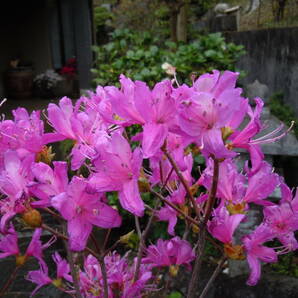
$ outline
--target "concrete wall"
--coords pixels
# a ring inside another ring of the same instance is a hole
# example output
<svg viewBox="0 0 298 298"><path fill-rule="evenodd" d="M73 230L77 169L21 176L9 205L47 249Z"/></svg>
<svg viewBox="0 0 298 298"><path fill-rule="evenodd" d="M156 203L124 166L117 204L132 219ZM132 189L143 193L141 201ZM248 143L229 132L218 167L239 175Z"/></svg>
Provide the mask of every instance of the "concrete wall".
<svg viewBox="0 0 298 298"><path fill-rule="evenodd" d="M10 60L15 57L20 57L22 62L32 62L34 68L36 73L39 73L51 67L51 58L47 17L46 1L42 0L29 0L27 1L5 1L1 2L0 19L0 98L4 97L3 75L9 65Z"/></svg>
<svg viewBox="0 0 298 298"><path fill-rule="evenodd" d="M228 41L232 41L237 44L241 44L245 46L247 54L241 58L238 64L239 68L244 70L247 74L243 81L244 84L250 83L257 79L262 83L268 85L271 94L280 91L284 93L285 99L293 108L298 116L298 27L291 28L271 29L240 32L228 32L224 34Z"/></svg>

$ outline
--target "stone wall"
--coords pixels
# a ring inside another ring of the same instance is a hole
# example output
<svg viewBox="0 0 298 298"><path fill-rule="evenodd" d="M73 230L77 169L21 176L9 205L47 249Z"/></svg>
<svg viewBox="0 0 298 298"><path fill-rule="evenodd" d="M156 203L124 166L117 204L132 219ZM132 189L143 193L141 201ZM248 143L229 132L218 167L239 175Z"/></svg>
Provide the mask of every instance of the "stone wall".
<svg viewBox="0 0 298 298"><path fill-rule="evenodd" d="M298 117L298 26L291 28L286 28L259 30L239 32L228 32L224 33L228 41L231 41L237 44L241 44L245 47L247 54L240 59L237 67L245 71L247 75L243 80L243 85L251 83L257 79L262 83L269 86L270 94L281 91L285 96L286 102L292 106Z"/></svg>

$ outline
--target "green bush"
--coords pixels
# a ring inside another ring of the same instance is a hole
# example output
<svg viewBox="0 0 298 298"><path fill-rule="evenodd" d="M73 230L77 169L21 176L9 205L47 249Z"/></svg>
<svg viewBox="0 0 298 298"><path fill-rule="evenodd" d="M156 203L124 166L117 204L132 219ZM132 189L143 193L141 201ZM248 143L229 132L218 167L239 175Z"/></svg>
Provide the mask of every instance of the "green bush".
<svg viewBox="0 0 298 298"><path fill-rule="evenodd" d="M225 70L235 70L235 61L244 53L243 46L230 43L226 43L224 39L220 33L215 33L203 36L187 44L183 43L175 43L168 41L163 42L148 32L138 33L127 29L117 29L112 33L111 42L103 46L93 46L96 56L95 67L91 70L94 76L94 85L101 85L118 84L119 74L123 74L135 80L141 80L146 82L151 85L167 76L160 66L164 63L167 62L176 67L178 80L189 83L191 72L199 75L214 69Z"/></svg>
<svg viewBox="0 0 298 298"><path fill-rule="evenodd" d="M281 92L277 92L271 96L268 103L271 113L287 125L290 126L291 122L294 121L295 123L295 127L294 125L293 131L296 137L298 138L298 125L297 127L298 120L292 108L288 105L284 103L284 94Z"/></svg>

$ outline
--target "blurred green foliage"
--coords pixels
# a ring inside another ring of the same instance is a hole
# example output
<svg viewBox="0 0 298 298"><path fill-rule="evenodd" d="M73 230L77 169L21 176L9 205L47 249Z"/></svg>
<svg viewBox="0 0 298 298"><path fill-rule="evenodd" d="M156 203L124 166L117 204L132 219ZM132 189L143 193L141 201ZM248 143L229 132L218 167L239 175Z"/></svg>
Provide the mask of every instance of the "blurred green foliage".
<svg viewBox="0 0 298 298"><path fill-rule="evenodd" d="M271 264L271 268L276 272L285 275L292 276L298 278L298 261L297 252L291 252L284 255L280 255L279 257L279 261L276 263Z"/></svg>
<svg viewBox="0 0 298 298"><path fill-rule="evenodd" d="M119 76L122 73L134 80L141 80L146 82L151 86L167 76L160 66L164 63L167 62L176 67L178 80L182 82L190 83L190 76L193 72L197 75L217 69L222 70L235 70L235 61L244 53L243 46L230 43L226 43L224 37L219 33L215 33L207 35L201 36L197 39L189 43L174 43L170 41L161 41L154 35L147 32L140 33L127 29L117 29L112 33L111 42L103 46L94 46L93 49L96 55L95 67L91 70L94 76L94 85L105 85L118 84Z"/></svg>
<svg viewBox="0 0 298 298"><path fill-rule="evenodd" d="M281 92L277 92L272 95L269 101L269 106L271 113L287 125L290 126L291 122L291 121L295 121L295 125L294 126L293 131L296 137L298 138L298 125L297 127L298 120L292 108L288 105L284 103L284 94Z"/></svg>
<svg viewBox="0 0 298 298"><path fill-rule="evenodd" d="M94 8L94 14L93 12L94 18L94 23L96 28L100 26L102 26L106 24L107 20L111 20L113 19L113 15L106 7L102 6L98 6Z"/></svg>

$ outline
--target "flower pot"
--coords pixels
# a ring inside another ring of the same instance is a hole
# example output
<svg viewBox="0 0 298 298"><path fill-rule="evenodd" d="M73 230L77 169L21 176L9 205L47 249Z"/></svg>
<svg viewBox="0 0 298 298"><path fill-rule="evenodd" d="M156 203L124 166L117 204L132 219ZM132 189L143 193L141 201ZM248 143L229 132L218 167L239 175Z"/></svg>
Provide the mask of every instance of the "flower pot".
<svg viewBox="0 0 298 298"><path fill-rule="evenodd" d="M64 79L58 82L54 88L53 86L53 92L56 97L60 97L67 96L71 97L73 95L74 91L74 79L70 78L64 78Z"/></svg>
<svg viewBox="0 0 298 298"><path fill-rule="evenodd" d="M5 86L8 97L16 99L24 99L32 97L33 77L33 72L31 68L27 67L17 67L19 68L12 69L7 71L5 77Z"/></svg>

